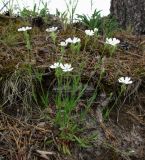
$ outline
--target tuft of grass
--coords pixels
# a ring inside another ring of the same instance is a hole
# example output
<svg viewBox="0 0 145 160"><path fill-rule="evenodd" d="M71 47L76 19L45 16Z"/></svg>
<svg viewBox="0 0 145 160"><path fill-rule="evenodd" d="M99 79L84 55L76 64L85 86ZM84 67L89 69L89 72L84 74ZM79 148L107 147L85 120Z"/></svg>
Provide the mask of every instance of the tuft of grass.
<svg viewBox="0 0 145 160"><path fill-rule="evenodd" d="M27 67L23 69L19 69L15 70L15 72L7 77L8 78L3 79L2 90L3 98L3 102L2 106L3 106L7 105L11 107L15 104L16 106L21 104L21 105L23 109L24 113L32 113L30 112L32 109L32 86L33 88L32 76L30 72L30 67Z"/></svg>
<svg viewBox="0 0 145 160"><path fill-rule="evenodd" d="M93 14L90 17L84 14L82 15L77 15L78 20L80 20L83 24L84 25L88 28L92 30L95 30L93 29L97 28L99 29L99 33L103 34L105 38L106 37L112 37L116 31L117 32L119 30L117 21L116 20L114 17L106 16L108 17L101 17L101 11L98 11L95 9Z"/></svg>
<svg viewBox="0 0 145 160"><path fill-rule="evenodd" d="M9 24L5 27L6 28L2 27L1 38L0 36L0 41L6 45L10 46L14 46L18 41L18 40L20 37L16 29L17 24L13 23L15 22L9 21Z"/></svg>
<svg viewBox="0 0 145 160"><path fill-rule="evenodd" d="M69 17L70 24L73 24L75 13L78 3L79 0L65 0L65 2L67 9L67 13Z"/></svg>
<svg viewBox="0 0 145 160"><path fill-rule="evenodd" d="M104 36L104 37L108 37L109 38L114 36L115 32L119 31L119 26L115 18L114 17L106 16L108 17L103 17L101 21L102 21L101 24L100 31L101 29L101 31Z"/></svg>
<svg viewBox="0 0 145 160"><path fill-rule="evenodd" d="M100 28L101 24L101 16L100 12L102 11L97 11L97 9L95 9L93 15L92 13L91 17L88 16L84 14L82 15L77 14L77 18L88 28L94 30L96 28Z"/></svg>

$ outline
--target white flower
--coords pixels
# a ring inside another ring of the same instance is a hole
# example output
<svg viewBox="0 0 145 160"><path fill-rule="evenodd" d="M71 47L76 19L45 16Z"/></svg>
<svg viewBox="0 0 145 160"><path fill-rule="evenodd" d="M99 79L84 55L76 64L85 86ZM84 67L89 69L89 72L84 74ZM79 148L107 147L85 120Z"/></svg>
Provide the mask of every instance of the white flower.
<svg viewBox="0 0 145 160"><path fill-rule="evenodd" d="M98 28L94 28L94 32L98 32Z"/></svg>
<svg viewBox="0 0 145 160"><path fill-rule="evenodd" d="M118 79L119 83L130 84L132 84L134 82L130 80L132 78L128 77L121 77Z"/></svg>
<svg viewBox="0 0 145 160"><path fill-rule="evenodd" d="M19 32L23 31L22 32L29 30L31 30L33 28L31 27L25 26L27 27L22 27L18 29Z"/></svg>
<svg viewBox="0 0 145 160"><path fill-rule="evenodd" d="M25 30L26 29L27 30L31 30L32 28L33 27L26 26Z"/></svg>
<svg viewBox="0 0 145 160"><path fill-rule="evenodd" d="M94 31L92 30L85 30L86 35L91 36L95 35L94 34Z"/></svg>
<svg viewBox="0 0 145 160"><path fill-rule="evenodd" d="M52 28L48 28L47 27L46 32L54 32L59 28L57 27L50 27Z"/></svg>
<svg viewBox="0 0 145 160"><path fill-rule="evenodd" d="M76 44L74 43L79 43L81 41L80 38L74 37L73 39L69 38L64 41L68 44L69 43Z"/></svg>
<svg viewBox="0 0 145 160"><path fill-rule="evenodd" d="M63 47L66 47L68 43L66 42L60 42L60 44L59 45Z"/></svg>
<svg viewBox="0 0 145 160"><path fill-rule="evenodd" d="M94 28L94 30L85 30L86 35L91 36L93 36L97 31L98 33L98 28Z"/></svg>
<svg viewBox="0 0 145 160"><path fill-rule="evenodd" d="M65 72L69 72L73 70L73 67L72 69L71 64L65 63L67 64L62 65L64 64L60 64L61 69Z"/></svg>
<svg viewBox="0 0 145 160"><path fill-rule="evenodd" d="M69 43L72 43L72 39L71 38L68 38L64 41L68 44Z"/></svg>
<svg viewBox="0 0 145 160"><path fill-rule="evenodd" d="M49 67L53 69L61 67L59 66L62 65L61 63L57 62L55 63Z"/></svg>
<svg viewBox="0 0 145 160"><path fill-rule="evenodd" d="M78 43L80 42L80 38L74 37L72 41L73 44Z"/></svg>
<svg viewBox="0 0 145 160"><path fill-rule="evenodd" d="M119 42L120 44L120 40L119 40L115 38L106 38L106 43L114 46L118 44Z"/></svg>

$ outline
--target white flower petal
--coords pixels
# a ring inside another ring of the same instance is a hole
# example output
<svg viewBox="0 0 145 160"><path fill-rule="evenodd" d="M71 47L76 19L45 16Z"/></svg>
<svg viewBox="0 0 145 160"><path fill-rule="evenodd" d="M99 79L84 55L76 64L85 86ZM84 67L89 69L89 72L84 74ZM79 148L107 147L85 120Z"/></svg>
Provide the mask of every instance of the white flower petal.
<svg viewBox="0 0 145 160"><path fill-rule="evenodd" d="M65 42L60 42L60 44L59 45L63 47L66 47L67 45L67 43Z"/></svg>
<svg viewBox="0 0 145 160"><path fill-rule="evenodd" d="M122 82L124 81L124 77L122 77L118 79L121 83Z"/></svg>
<svg viewBox="0 0 145 160"><path fill-rule="evenodd" d="M94 32L98 32L98 28L94 28Z"/></svg>
<svg viewBox="0 0 145 160"><path fill-rule="evenodd" d="M49 67L53 69L60 67L61 63L57 62L55 63L54 64Z"/></svg>
<svg viewBox="0 0 145 160"><path fill-rule="evenodd" d="M74 44L80 42L80 38L74 37L72 41L73 41Z"/></svg>
<svg viewBox="0 0 145 160"><path fill-rule="evenodd" d="M61 69L65 72L68 72L73 70L73 67L72 69L71 64L65 63L67 64L60 65Z"/></svg>
<svg viewBox="0 0 145 160"><path fill-rule="evenodd" d="M70 38L69 38L64 41L67 43L72 43L72 39Z"/></svg>
<svg viewBox="0 0 145 160"><path fill-rule="evenodd" d="M73 68L69 68L67 69L63 69L63 72L69 72L73 70Z"/></svg>

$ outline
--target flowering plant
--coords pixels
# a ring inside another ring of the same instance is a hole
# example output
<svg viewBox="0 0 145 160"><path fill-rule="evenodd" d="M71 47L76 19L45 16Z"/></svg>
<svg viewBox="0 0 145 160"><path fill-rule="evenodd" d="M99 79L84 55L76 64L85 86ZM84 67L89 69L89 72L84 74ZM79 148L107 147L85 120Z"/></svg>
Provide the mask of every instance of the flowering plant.
<svg viewBox="0 0 145 160"><path fill-rule="evenodd" d="M105 49L107 47L109 50L111 57L115 51L117 47L117 44L121 43L119 42L121 41L115 38L106 38L105 44L106 42Z"/></svg>
<svg viewBox="0 0 145 160"><path fill-rule="evenodd" d="M26 26L27 27L22 27L18 29L18 32L24 32L24 37L26 41L26 47L29 51L31 49L30 38L30 37L27 31L32 29L32 27Z"/></svg>
<svg viewBox="0 0 145 160"><path fill-rule="evenodd" d="M50 35L52 39L54 44L55 44L57 35L56 35L55 31L57 31L58 27L49 27L51 28L47 28L46 31L46 32L50 33ZM46 39L47 39L47 38L46 37Z"/></svg>

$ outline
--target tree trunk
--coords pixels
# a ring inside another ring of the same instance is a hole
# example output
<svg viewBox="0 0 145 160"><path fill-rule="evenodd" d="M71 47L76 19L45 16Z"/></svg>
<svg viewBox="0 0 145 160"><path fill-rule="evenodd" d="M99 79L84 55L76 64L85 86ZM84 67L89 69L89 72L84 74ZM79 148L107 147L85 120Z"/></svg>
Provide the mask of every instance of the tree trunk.
<svg viewBox="0 0 145 160"><path fill-rule="evenodd" d="M120 26L125 29L129 26L131 26L133 29L135 33L141 34L145 34L145 0L111 0L111 5L110 10L111 16L115 17L117 20Z"/></svg>

